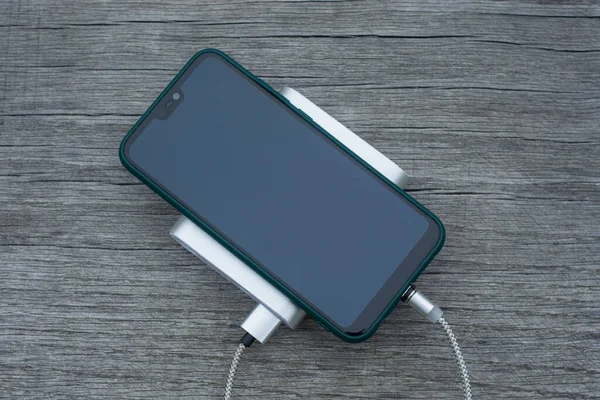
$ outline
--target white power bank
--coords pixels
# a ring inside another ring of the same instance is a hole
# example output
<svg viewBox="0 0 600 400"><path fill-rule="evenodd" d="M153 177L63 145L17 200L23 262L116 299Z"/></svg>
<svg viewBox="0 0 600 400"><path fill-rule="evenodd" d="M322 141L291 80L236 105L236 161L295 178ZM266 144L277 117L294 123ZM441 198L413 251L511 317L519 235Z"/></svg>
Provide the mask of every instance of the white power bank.
<svg viewBox="0 0 600 400"><path fill-rule="evenodd" d="M243 262L187 218L181 216L170 230L170 234L175 240L226 278L259 303L254 312L263 313L270 312L291 328L296 328L306 314L288 298ZM383 175L401 188L405 187L408 179L407 175L401 168L320 108L298 92L285 86L280 92L291 104L305 113L319 125ZM243 325L248 325L252 322L248 320L241 326L249 332L258 328ZM263 343L269 336L256 338Z"/></svg>

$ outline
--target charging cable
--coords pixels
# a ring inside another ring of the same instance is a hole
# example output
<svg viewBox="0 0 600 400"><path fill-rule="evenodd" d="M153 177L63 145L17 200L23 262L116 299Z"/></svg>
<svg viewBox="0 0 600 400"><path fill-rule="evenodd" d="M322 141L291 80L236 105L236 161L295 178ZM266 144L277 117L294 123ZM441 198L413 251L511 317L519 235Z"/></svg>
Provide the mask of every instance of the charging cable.
<svg viewBox="0 0 600 400"><path fill-rule="evenodd" d="M256 340L264 344L278 328L281 323L281 318L274 314L262 304L258 304L248 316L241 326L246 332L240 341L233 358L231 364L226 384L224 398L226 400L231 400L233 384L241 356L247 348L251 346ZM304 312L298 307L294 313L289 315L290 319L301 321L304 316Z"/></svg>
<svg viewBox="0 0 600 400"><path fill-rule="evenodd" d="M470 382L467 368L456 338L450 326L443 316L443 311L415 288L412 284L403 295L401 301L408 304L424 316L431 322L435 323L439 323L442 327L452 347L459 370L462 382L463 391L465 400L472 400L472 396Z"/></svg>
<svg viewBox="0 0 600 400"><path fill-rule="evenodd" d="M233 384L241 356L245 350L247 348L251 346L255 339L251 334L247 333L242 337L240 342L232 360L229 373L226 384L225 391L224 400L231 400L231 395Z"/></svg>
<svg viewBox="0 0 600 400"><path fill-rule="evenodd" d="M279 326L281 322L278 317L273 314L262 305L258 305L247 318L242 326L247 332L242 338L232 360L230 369L226 384L224 398L226 400L231 400L232 396L232 389L235 376L241 357L246 348L250 347L255 340L265 344L268 339ZM467 368L456 338L450 326L443 316L443 311L415 288L412 284L401 297L401 301L411 306L431 322L440 324L444 331L452 347L459 370L462 382L462 386L465 400L472 400L472 396L470 382Z"/></svg>

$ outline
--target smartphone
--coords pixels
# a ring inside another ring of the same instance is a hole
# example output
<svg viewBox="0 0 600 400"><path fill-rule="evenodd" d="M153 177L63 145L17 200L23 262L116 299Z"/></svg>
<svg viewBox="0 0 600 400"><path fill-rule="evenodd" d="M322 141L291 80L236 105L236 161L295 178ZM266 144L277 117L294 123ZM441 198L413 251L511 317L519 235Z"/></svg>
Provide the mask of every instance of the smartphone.
<svg viewBox="0 0 600 400"><path fill-rule="evenodd" d="M398 302L401 296L443 246L445 235L443 225L437 217L334 138L272 88L221 51L208 49L196 53L126 135L120 147L120 158L126 168L178 210L294 301L326 329L346 341L359 342L369 338Z"/></svg>

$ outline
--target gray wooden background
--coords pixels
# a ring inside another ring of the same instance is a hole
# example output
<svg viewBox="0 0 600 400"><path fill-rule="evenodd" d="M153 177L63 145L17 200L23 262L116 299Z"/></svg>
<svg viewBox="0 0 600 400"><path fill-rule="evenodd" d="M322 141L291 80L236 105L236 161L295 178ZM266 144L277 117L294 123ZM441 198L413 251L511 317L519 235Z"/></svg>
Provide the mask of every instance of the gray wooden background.
<svg viewBox="0 0 600 400"><path fill-rule="evenodd" d="M253 302L169 238L167 231L178 216L171 208L124 170L118 159L118 146L125 133L187 60L199 49L217 46L275 87L289 85L298 89L409 172L409 192L441 217L447 227L447 244L419 281L420 287L443 307L464 349L477 399L600 399L600 3L589 1L572 2L317 1L79 0L1 0L0 5L0 399L179 399L212 399L221 397L229 361L242 332L239 326ZM241 399L457 399L461 394L456 365L442 331L400 305L370 341L357 345L344 344L308 320L296 331L281 328L266 346L253 346L243 357L234 396Z"/></svg>

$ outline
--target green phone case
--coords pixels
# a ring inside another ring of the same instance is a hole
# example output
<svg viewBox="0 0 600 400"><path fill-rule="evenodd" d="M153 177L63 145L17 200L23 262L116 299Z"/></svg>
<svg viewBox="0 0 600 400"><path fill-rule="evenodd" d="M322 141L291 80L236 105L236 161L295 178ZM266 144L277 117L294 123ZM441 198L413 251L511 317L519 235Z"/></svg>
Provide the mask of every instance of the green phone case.
<svg viewBox="0 0 600 400"><path fill-rule="evenodd" d="M226 54L216 49L204 49L194 55L179 72L148 109L132 127L122 141L119 153L121 161L125 168L169 203L186 217L192 221L259 274L295 302L323 327L345 341L353 343L362 342L373 335L381 323L393 310L400 300L401 296L418 277L443 246L445 239L445 233L444 226L438 218L401 189L368 164L318 125L303 112L292 105L289 101L270 86L247 70ZM282 101L350 155L433 219L439 227L440 237L431 254L426 258L369 329L358 335L349 335L341 330L322 316L308 304L289 290L212 229L176 200L154 183L125 158L125 144L138 127L159 103L164 96L199 56L208 52L220 55L246 75Z"/></svg>

